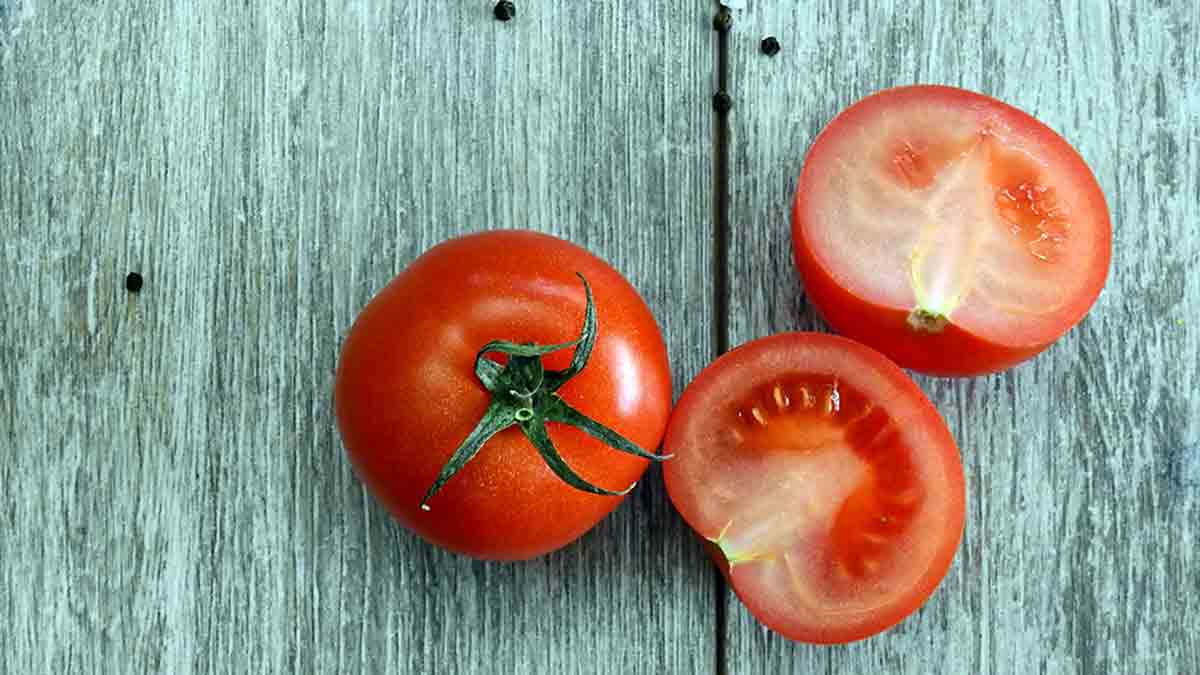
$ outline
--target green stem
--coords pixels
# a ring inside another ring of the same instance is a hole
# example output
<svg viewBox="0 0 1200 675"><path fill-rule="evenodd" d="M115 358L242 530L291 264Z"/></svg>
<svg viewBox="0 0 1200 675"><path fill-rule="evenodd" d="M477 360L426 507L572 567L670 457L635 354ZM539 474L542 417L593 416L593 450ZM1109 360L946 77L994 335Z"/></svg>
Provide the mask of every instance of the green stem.
<svg viewBox="0 0 1200 675"><path fill-rule="evenodd" d="M502 430L517 425L553 472L571 487L597 495L616 496L627 494L637 483L622 490L611 490L597 486L582 477L570 467L553 444L546 426L547 422L561 423L577 428L618 451L658 462L667 458L644 450L615 431L599 423L568 404L555 392L582 371L590 358L598 331L597 315L590 286L583 276L579 275L584 287L586 299L585 317L579 338L570 342L551 345L519 344L506 341L492 341L482 347L476 356L475 371L480 381L493 397L488 409L475 428L452 454L420 502L421 509L429 511L428 501L483 448L487 441ZM569 368L558 371L546 371L542 360L542 356L573 347L575 351ZM502 354L508 357L506 365L488 358L492 354Z"/></svg>

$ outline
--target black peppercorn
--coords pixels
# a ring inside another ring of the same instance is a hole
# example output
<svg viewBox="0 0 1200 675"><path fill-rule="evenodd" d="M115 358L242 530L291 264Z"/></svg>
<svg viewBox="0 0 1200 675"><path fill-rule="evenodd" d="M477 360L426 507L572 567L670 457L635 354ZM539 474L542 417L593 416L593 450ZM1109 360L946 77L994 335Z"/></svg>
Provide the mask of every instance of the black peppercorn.
<svg viewBox="0 0 1200 675"><path fill-rule="evenodd" d="M718 93L714 96L713 101L714 109L719 113L726 113L731 110L733 103L731 96L723 91Z"/></svg>
<svg viewBox="0 0 1200 675"><path fill-rule="evenodd" d="M770 57L773 57L781 51L781 46L779 41L775 36L770 36L763 39L761 43L761 49L762 53Z"/></svg>
<svg viewBox="0 0 1200 675"><path fill-rule="evenodd" d="M128 291L133 293L137 293L142 289L144 282L143 276L136 272L132 272L127 275L125 282L125 286Z"/></svg>
<svg viewBox="0 0 1200 675"><path fill-rule="evenodd" d="M732 27L733 21L733 16L731 11L726 7L722 7L715 16L713 22L713 29L719 32L727 32Z"/></svg>
<svg viewBox="0 0 1200 675"><path fill-rule="evenodd" d="M516 9L514 3L508 0L503 0L497 3L494 9L494 14L496 19L502 21L508 21L516 17Z"/></svg>

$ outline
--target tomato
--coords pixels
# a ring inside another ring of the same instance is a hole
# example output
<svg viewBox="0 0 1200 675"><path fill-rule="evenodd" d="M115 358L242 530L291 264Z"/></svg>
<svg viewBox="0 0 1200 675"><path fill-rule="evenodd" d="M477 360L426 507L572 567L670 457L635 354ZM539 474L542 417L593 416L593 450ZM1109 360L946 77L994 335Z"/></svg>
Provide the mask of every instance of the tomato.
<svg viewBox="0 0 1200 675"><path fill-rule="evenodd" d="M786 333L751 342L717 359L688 386L671 417L663 448L675 457L663 466L669 497L690 526L710 543L710 551L735 593L761 622L789 639L815 643L846 643L883 631L913 612L929 598L949 568L962 535L965 511L964 479L956 444L937 410L900 368L872 349L842 337L812 333Z"/></svg>
<svg viewBox="0 0 1200 675"><path fill-rule="evenodd" d="M971 375L1001 370L1041 352L1083 318L1104 287L1111 256L1111 223L1103 194L1088 166L1066 141L1038 120L1004 103L973 92L941 86L908 86L875 93L844 110L823 130L808 153L797 185L792 222L794 255L809 297L834 329L879 350L902 366L934 374Z"/></svg>
<svg viewBox="0 0 1200 675"><path fill-rule="evenodd" d="M572 542L614 509L654 456L639 449L658 447L668 419L672 393L666 349L654 317L635 289L608 264L585 250L555 237L526 231L493 231L451 239L427 251L378 293L360 313L344 343L336 375L335 408L340 431L352 465L370 490L402 524L433 544L478 558L509 560L536 557Z"/></svg>

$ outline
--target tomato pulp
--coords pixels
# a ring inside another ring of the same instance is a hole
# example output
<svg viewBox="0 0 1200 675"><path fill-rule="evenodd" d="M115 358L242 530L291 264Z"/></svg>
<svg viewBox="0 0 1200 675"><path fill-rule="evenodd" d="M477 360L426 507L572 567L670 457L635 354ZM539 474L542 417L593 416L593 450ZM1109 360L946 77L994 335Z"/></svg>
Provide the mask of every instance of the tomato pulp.
<svg viewBox="0 0 1200 675"><path fill-rule="evenodd" d="M864 638L894 625L925 602L947 572L962 535L965 512L964 481L957 446L940 415L911 379L879 353L842 337L812 333L790 333L753 341L719 358L689 385L672 415L663 449L675 456L663 466L670 499L692 528L712 544L711 552L736 594L760 621L790 639L816 643L841 643Z"/></svg>
<svg viewBox="0 0 1200 675"><path fill-rule="evenodd" d="M1039 353L1078 323L1095 302L1105 282L1111 255L1111 225L1105 199L1094 176L1077 152L1050 128L1018 109L974 92L939 86L908 86L875 93L844 110L823 130L808 153L798 183L792 217L794 255L808 294L827 321L838 331L875 348L905 367L942 375L971 375L1001 370Z"/></svg>
<svg viewBox="0 0 1200 675"><path fill-rule="evenodd" d="M619 504L620 496L590 494L565 484L517 426L498 431L432 498L430 488L452 455L491 408L492 395L477 376L477 353L493 340L550 346L576 339L587 305L581 275L593 291L597 332L586 366L555 392L563 401L644 448L657 448L669 414L672 392L666 349L654 317L634 288L606 263L580 247L551 236L526 231L495 231L454 238L427 251L375 296L357 318L343 346L336 379L335 406L341 436L354 467L368 487L399 521L428 541L457 552L488 559L523 559L543 554L576 540ZM551 421L545 427L562 459L584 479L604 488L621 491L640 479L648 460L615 451L581 429ZM544 355L546 376L573 363L571 348Z"/></svg>

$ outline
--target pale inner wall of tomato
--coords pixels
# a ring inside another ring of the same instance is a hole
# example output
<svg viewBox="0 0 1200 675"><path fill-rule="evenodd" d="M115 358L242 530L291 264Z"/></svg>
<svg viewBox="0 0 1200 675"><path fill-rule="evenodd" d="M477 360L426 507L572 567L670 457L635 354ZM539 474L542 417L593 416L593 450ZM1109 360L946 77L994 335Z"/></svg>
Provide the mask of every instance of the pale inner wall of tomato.
<svg viewBox="0 0 1200 675"><path fill-rule="evenodd" d="M726 525L714 541L731 566L778 556L791 548L804 542L825 537L839 507L862 480L866 471L866 464L846 448L832 447L819 452L808 452L797 458L793 448L762 449L764 454L754 470L766 477L752 499L743 500L730 515Z"/></svg>
<svg viewBox="0 0 1200 675"><path fill-rule="evenodd" d="M760 385L732 407L713 412L726 418L712 429L713 444L704 454L704 461L685 464L687 483L704 487L696 520L729 563L728 575L739 592L762 599L761 616L822 626L867 616L894 601L897 589L913 588L937 560L937 539L926 534L946 528L944 519L952 516L933 507L945 496L938 493L943 484L926 480L933 467L908 445L914 438L901 429L906 423L835 375L789 375Z"/></svg>
<svg viewBox="0 0 1200 675"><path fill-rule="evenodd" d="M713 453L716 459L699 478L711 498L704 501L707 522L725 523L712 539L732 567L799 555L800 551L827 550L832 574L843 579L870 577L880 566L884 551L900 532L923 495L915 482L904 478L911 468L902 457L907 451L896 447L896 426L885 412L833 378L810 376L772 383L754 395L732 413L723 438L726 446Z"/></svg>
<svg viewBox="0 0 1200 675"><path fill-rule="evenodd" d="M946 164L923 192L919 209L927 218L920 226L910 254L909 278L917 301L908 321L916 329L936 332L942 329L955 310L972 292L992 306L1007 312L1029 311L1025 305L1007 301L996 291L1022 275L1002 275L1006 268L1002 263L1015 248L1044 263L1054 263L1063 255L1070 226L1064 207L1053 200L1053 191L1030 181L1035 177L1031 158L1017 159L1006 157L994 135L984 132L966 152Z"/></svg>
<svg viewBox="0 0 1200 675"><path fill-rule="evenodd" d="M1008 315L1026 316L1051 313L1063 305L1065 292L1052 267L1069 255L1071 224L1069 208L1040 178L1042 168L1027 152L1007 144L987 128L956 144L961 150L951 152L916 141L889 145L874 167L839 159L831 185L846 203L835 212L850 225L817 237L821 247L838 258L862 261L861 269L848 271L889 304L901 300L889 289L889 269L903 271L913 329L939 332L967 302L992 308Z"/></svg>

